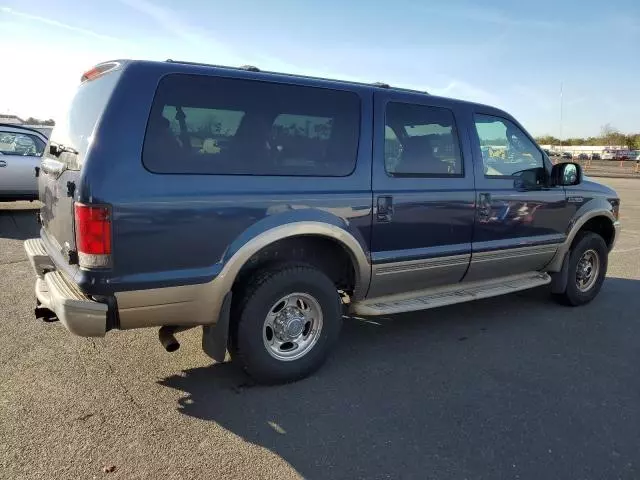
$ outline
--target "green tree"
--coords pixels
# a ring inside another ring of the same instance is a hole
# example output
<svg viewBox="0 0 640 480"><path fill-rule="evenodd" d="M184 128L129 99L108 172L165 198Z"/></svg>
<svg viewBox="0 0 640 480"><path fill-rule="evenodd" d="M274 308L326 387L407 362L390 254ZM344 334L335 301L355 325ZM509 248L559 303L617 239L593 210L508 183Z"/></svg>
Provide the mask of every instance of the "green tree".
<svg viewBox="0 0 640 480"><path fill-rule="evenodd" d="M36 125L51 126L55 126L55 122L53 119L43 120L33 117L28 117L24 122L29 125Z"/></svg>
<svg viewBox="0 0 640 480"><path fill-rule="evenodd" d="M543 135L545 136L538 137L534 140L540 145L558 145L560 144L560 140L550 135Z"/></svg>
<svg viewBox="0 0 640 480"><path fill-rule="evenodd" d="M626 144L629 149L636 150L640 150L640 133L635 133L637 134L630 134L626 136Z"/></svg>
<svg viewBox="0 0 640 480"><path fill-rule="evenodd" d="M619 139L620 132L609 123L607 123L601 127L601 138L605 143L607 145L616 145L615 141Z"/></svg>

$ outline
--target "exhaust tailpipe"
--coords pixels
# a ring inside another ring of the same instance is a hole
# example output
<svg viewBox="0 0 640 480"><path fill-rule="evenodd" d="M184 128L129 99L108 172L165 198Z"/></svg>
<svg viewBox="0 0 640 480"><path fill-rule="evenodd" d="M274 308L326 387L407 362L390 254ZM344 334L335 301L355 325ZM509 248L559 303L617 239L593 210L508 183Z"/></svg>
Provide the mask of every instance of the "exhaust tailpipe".
<svg viewBox="0 0 640 480"><path fill-rule="evenodd" d="M159 340L162 345L167 352L174 352L178 350L180 346L179 342L175 336L176 333L193 328L193 326L179 326L169 325L160 327L158 334Z"/></svg>
<svg viewBox="0 0 640 480"><path fill-rule="evenodd" d="M51 310L45 307L39 305L34 309L34 313L36 318L45 322L53 322L58 321L56 314Z"/></svg>

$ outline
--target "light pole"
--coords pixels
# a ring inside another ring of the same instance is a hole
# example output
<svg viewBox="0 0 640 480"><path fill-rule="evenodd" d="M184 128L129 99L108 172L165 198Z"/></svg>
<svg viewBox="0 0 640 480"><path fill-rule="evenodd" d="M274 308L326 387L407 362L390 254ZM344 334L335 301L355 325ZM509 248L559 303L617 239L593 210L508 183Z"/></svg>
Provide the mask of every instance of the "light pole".
<svg viewBox="0 0 640 480"><path fill-rule="evenodd" d="M560 150L562 151L562 143L563 117L563 83L561 80L560 87L560 130L559 134L560 146Z"/></svg>

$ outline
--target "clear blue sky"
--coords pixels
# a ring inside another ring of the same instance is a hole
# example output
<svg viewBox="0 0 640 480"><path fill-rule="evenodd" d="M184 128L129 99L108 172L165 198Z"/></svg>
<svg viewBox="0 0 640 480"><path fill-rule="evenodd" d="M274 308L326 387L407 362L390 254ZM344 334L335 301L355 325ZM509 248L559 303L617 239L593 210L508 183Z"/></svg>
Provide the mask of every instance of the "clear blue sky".
<svg viewBox="0 0 640 480"><path fill-rule="evenodd" d="M563 137L596 135L606 122L625 132L640 131L640 0L613 0L459 1L399 0L384 2L360 0L225 0L98 0L86 1L56 0L0 0L0 34L3 57L0 73L0 113L10 112L24 116L55 117L69 100L83 71L100 61L116 58L177 59L234 65L253 64L264 69L368 81L380 81L500 106L516 116L534 134L560 134L560 83L564 83L564 108Z"/></svg>

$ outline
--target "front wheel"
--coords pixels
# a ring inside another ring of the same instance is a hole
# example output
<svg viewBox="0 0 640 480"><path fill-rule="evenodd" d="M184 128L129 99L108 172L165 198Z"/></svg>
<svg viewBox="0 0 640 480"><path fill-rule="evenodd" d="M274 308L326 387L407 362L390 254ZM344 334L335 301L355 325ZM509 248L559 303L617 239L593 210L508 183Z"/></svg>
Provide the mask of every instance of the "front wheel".
<svg viewBox="0 0 640 480"><path fill-rule="evenodd" d="M342 309L340 297L334 284L322 271L308 265L286 265L275 269L260 272L249 281L235 306L233 318L234 326L232 356L253 379L260 383L286 383L306 377L321 366L338 338L341 326Z"/></svg>
<svg viewBox="0 0 640 480"><path fill-rule="evenodd" d="M560 302L571 306L578 306L588 303L596 297L602 286L607 271L608 261L608 250L606 244L601 236L592 232L583 232L576 241L568 259L568 278L565 292L555 296Z"/></svg>

